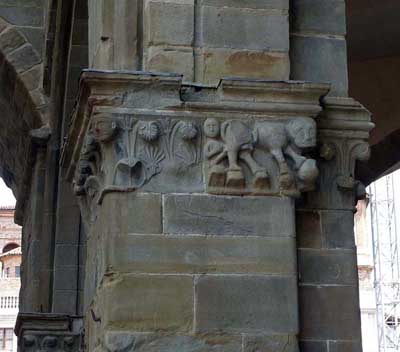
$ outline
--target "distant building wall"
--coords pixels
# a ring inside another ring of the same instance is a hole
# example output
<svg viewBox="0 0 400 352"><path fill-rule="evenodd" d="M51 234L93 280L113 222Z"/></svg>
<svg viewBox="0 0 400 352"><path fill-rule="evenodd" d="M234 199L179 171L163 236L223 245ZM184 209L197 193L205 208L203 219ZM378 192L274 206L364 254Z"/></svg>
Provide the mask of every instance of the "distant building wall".
<svg viewBox="0 0 400 352"><path fill-rule="evenodd" d="M3 249L8 247L12 248L11 244L17 244L19 247L21 243L21 230L20 226L14 224L14 209L10 207L5 208L0 208L0 352L17 351L17 339L13 331L18 313L20 282L20 275L21 253L20 247L11 250L3 253Z"/></svg>

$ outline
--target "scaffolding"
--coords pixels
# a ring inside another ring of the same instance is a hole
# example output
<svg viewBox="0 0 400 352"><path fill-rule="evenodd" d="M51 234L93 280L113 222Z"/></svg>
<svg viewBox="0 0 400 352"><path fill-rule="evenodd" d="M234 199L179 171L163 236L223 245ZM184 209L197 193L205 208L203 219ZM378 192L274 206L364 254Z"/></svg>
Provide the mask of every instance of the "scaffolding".
<svg viewBox="0 0 400 352"><path fill-rule="evenodd" d="M397 204L400 194L400 170L380 179L372 184L368 190L370 197L370 214L371 232L373 244L374 272L374 283L376 299L379 352L389 352L400 351L400 257L399 252L400 246L400 242L398 230L400 217L398 212L400 211Z"/></svg>

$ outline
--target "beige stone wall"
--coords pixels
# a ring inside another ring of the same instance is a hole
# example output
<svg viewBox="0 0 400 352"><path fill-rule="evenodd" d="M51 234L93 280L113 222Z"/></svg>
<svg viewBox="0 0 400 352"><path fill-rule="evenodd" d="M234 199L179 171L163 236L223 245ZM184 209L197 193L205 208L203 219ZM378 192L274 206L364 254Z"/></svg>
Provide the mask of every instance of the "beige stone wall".
<svg viewBox="0 0 400 352"><path fill-rule="evenodd" d="M289 60L289 4L287 0L262 1L210 0L146 0L142 1L110 0L90 1L90 46L89 54L91 67L99 69L125 69L176 73L184 75L184 81L216 85L222 77L239 77L284 80L289 78L290 65Z"/></svg>

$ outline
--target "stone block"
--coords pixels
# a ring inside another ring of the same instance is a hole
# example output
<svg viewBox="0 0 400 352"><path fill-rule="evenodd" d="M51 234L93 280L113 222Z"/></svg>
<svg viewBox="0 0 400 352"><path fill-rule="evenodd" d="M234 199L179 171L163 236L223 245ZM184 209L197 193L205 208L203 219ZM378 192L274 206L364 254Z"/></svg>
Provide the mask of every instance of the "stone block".
<svg viewBox="0 0 400 352"><path fill-rule="evenodd" d="M154 45L163 45L167 44L172 45L178 45L191 46L194 39L194 9L193 0L173 1L164 2L148 0L145 5L145 35L149 46Z"/></svg>
<svg viewBox="0 0 400 352"><path fill-rule="evenodd" d="M301 341L299 342L300 350L302 352L329 352L328 349L328 341Z"/></svg>
<svg viewBox="0 0 400 352"><path fill-rule="evenodd" d="M79 240L80 222L80 210L77 205L73 206L64 206L59 204L58 207L57 219L57 223L56 244L70 244L77 245Z"/></svg>
<svg viewBox="0 0 400 352"><path fill-rule="evenodd" d="M298 248L311 248L318 249L322 247L322 236L321 217L319 211L296 211L296 235Z"/></svg>
<svg viewBox="0 0 400 352"><path fill-rule="evenodd" d="M3 6L8 6L25 7L32 7L43 8L44 2L46 0L0 0L0 5Z"/></svg>
<svg viewBox="0 0 400 352"><path fill-rule="evenodd" d="M196 331L204 333L215 331L233 333L293 334L297 334L298 330L297 299L297 285L295 277L262 276L202 276L195 283L195 325Z"/></svg>
<svg viewBox="0 0 400 352"><path fill-rule="evenodd" d="M54 276L54 286L53 286L55 290L77 290L78 284L78 267L68 267L62 268L64 267L60 267L55 269Z"/></svg>
<svg viewBox="0 0 400 352"><path fill-rule="evenodd" d="M362 345L361 340L357 341L329 341L329 352L362 352Z"/></svg>
<svg viewBox="0 0 400 352"><path fill-rule="evenodd" d="M154 72L173 72L184 75L184 81L193 81L194 67L194 62L193 49L191 48L186 49L154 47L149 47L147 53L146 70Z"/></svg>
<svg viewBox="0 0 400 352"><path fill-rule="evenodd" d="M291 79L317 82L322 83L330 83L332 87L329 95L336 96L346 96L348 89L347 56L346 41L343 39L316 37L301 35L292 35L291 40L290 52L291 58Z"/></svg>
<svg viewBox="0 0 400 352"><path fill-rule="evenodd" d="M19 31L20 31L24 34L28 41L35 49L39 54L42 58L45 41L45 34L43 28L18 27L17 27Z"/></svg>
<svg viewBox="0 0 400 352"><path fill-rule="evenodd" d="M227 7L233 8L248 9L274 10L278 10L287 11L289 8L289 0L266 0L268 1L262 0L201 0L200 4L204 6Z"/></svg>
<svg viewBox="0 0 400 352"><path fill-rule="evenodd" d="M299 293L300 317L301 334L300 335L302 340L352 340L360 336L360 332L361 326L359 309L358 288L351 286L299 286Z"/></svg>
<svg viewBox="0 0 400 352"><path fill-rule="evenodd" d="M0 33L5 30L8 26L7 22L0 18Z"/></svg>
<svg viewBox="0 0 400 352"><path fill-rule="evenodd" d="M289 23L287 15L273 13L259 9L252 9L229 7L201 6L201 23L202 33L200 42L200 46L220 48L228 48L265 51L265 50L286 52L289 48Z"/></svg>
<svg viewBox="0 0 400 352"><path fill-rule="evenodd" d="M264 51L255 51L231 49L204 48L196 50L198 65L196 72L198 80L206 84L218 84L219 80L224 77L242 77L258 79L285 80L289 79L290 67L289 55L286 53L280 53Z"/></svg>
<svg viewBox="0 0 400 352"><path fill-rule="evenodd" d="M102 297L99 309L103 311L102 316L102 322L106 328L141 331L149 332L156 331L188 332L192 329L193 319L193 278L189 276L128 275L127 275L108 278L100 294Z"/></svg>
<svg viewBox="0 0 400 352"><path fill-rule="evenodd" d="M255 273L278 274L296 274L296 255L295 240L289 237L273 238L218 236L168 236L128 235L109 238L107 243L108 253L107 267L113 271L159 273L191 273L195 274L208 273Z"/></svg>
<svg viewBox="0 0 400 352"><path fill-rule="evenodd" d="M356 286L358 282L357 265L357 255L355 250L309 250L301 249L298 251L299 267L299 277L301 283L312 284L331 284L354 285Z"/></svg>
<svg viewBox="0 0 400 352"><path fill-rule="evenodd" d="M14 6L9 6L5 7L0 7L0 16L11 24L21 26L39 27L43 27L44 23L44 13L43 8L34 7ZM14 1L11 5L16 5Z"/></svg>
<svg viewBox="0 0 400 352"><path fill-rule="evenodd" d="M265 336L261 335L257 336L249 336L245 335L244 338L243 348L243 352L256 352L260 351L265 352L298 352L299 348L296 336L292 335L279 335Z"/></svg>
<svg viewBox="0 0 400 352"><path fill-rule="evenodd" d="M338 211L332 210L330 211L322 211L321 214L322 228L324 240L324 247L333 249L336 248L342 248L353 249L355 248L354 229L354 216L353 211Z"/></svg>
<svg viewBox="0 0 400 352"><path fill-rule="evenodd" d="M324 34L341 35L346 35L346 11L345 2L342 0L326 0L322 1L308 0L293 0L291 10L293 20L291 24L293 32L310 31Z"/></svg>
<svg viewBox="0 0 400 352"><path fill-rule="evenodd" d="M39 88L43 73L42 65L37 65L30 69L30 70L26 71L20 76L28 90L33 90Z"/></svg>
<svg viewBox="0 0 400 352"><path fill-rule="evenodd" d="M61 267L72 266L76 266L78 262L78 245L77 245L56 244L55 249L54 262L55 268Z"/></svg>
<svg viewBox="0 0 400 352"><path fill-rule="evenodd" d="M25 38L23 37L19 31L12 27L0 33L0 48L2 52L2 53L7 54L21 46L26 42Z"/></svg>
<svg viewBox="0 0 400 352"><path fill-rule="evenodd" d="M100 230L105 234L137 233L140 234L158 234L162 232L162 222L161 195L148 193L113 193L105 195L101 208L99 216L100 222Z"/></svg>
<svg viewBox="0 0 400 352"><path fill-rule="evenodd" d="M77 67L83 69L83 68L87 68L88 64L88 47L85 45L73 45L71 46L70 59L70 65L73 67Z"/></svg>
<svg viewBox="0 0 400 352"><path fill-rule="evenodd" d="M164 195L164 232L170 234L196 234L219 235L262 236L293 236L295 232L294 223L294 207L293 200L289 198L273 197L238 197L203 195Z"/></svg>
<svg viewBox="0 0 400 352"><path fill-rule="evenodd" d="M242 352L242 340L241 336L218 335L192 336L182 335L147 334L133 335L133 334L118 332L107 332L105 338L105 344L109 351L116 351L127 350L133 347L134 352L174 352L178 351L193 352Z"/></svg>
<svg viewBox="0 0 400 352"><path fill-rule="evenodd" d="M53 297L53 307L52 305L53 310L59 314L63 314L76 315L77 290L54 290Z"/></svg>
<svg viewBox="0 0 400 352"><path fill-rule="evenodd" d="M9 54L8 57L9 62L13 65L18 72L22 72L27 70L40 63L42 61L31 45L25 43L25 45L14 51Z"/></svg>

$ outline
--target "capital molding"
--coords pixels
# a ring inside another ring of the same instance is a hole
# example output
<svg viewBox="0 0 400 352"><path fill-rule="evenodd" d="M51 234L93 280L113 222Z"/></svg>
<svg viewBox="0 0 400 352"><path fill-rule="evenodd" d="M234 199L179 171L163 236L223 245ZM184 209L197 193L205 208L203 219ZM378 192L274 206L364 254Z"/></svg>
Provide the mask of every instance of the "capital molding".
<svg viewBox="0 0 400 352"><path fill-rule="evenodd" d="M22 352L47 351L53 351L53 350L69 352L76 352L83 351L83 322L82 317L64 315L40 313L20 313L17 318L15 329L15 334L18 336L19 346L18 350Z"/></svg>
<svg viewBox="0 0 400 352"><path fill-rule="evenodd" d="M320 174L318 192L314 193L310 198L314 204L320 207L354 208L354 199L361 197L365 194L365 188L359 181L355 179L355 169L357 160L368 160L370 153L370 147L368 142L370 131L375 127L371 120L371 113L361 104L352 98L340 97L325 97L322 103L323 109L317 121L318 129L318 139L320 159Z"/></svg>
<svg viewBox="0 0 400 352"><path fill-rule="evenodd" d="M107 193L140 191L147 192L209 193L213 194L298 197L302 193L313 189L318 172L315 160L308 156L308 152L316 146L316 118L322 110L320 100L329 90L329 85L298 82L249 81L240 79L223 79L217 87L183 85L181 76L171 75L156 75L148 73L125 73L86 71L81 77L79 101L71 123L71 128L62 153L62 163L66 178L74 184L75 192L85 204L84 208L92 214Z"/></svg>

